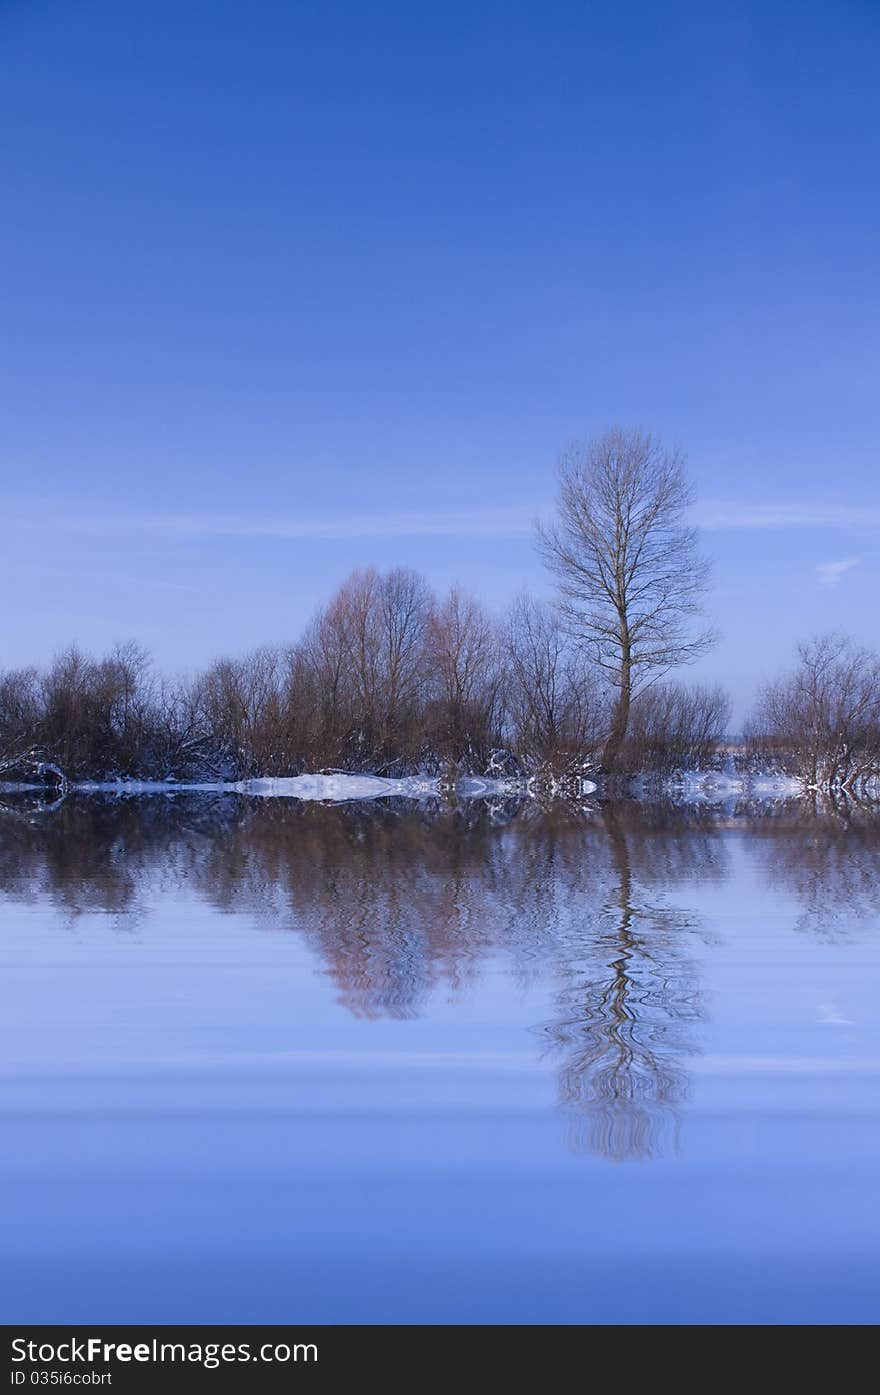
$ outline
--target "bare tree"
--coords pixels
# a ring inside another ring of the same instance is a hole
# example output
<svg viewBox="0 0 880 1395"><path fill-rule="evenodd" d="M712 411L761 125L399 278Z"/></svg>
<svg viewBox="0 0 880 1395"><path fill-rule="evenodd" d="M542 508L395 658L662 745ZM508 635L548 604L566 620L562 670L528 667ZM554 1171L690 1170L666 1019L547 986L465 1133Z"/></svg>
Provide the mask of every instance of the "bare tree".
<svg viewBox="0 0 880 1395"><path fill-rule="evenodd" d="M799 646L797 669L762 690L747 733L752 748L802 779L808 787L855 793L863 783L880 773L880 656L859 646L842 633L821 636Z"/></svg>
<svg viewBox="0 0 880 1395"><path fill-rule="evenodd" d="M662 775L678 770L705 768L713 760L727 730L731 712L730 699L721 687L700 685L686 686L675 683L657 683L640 693L633 702L628 736L623 751L623 759L628 770L649 772Z"/></svg>
<svg viewBox="0 0 880 1395"><path fill-rule="evenodd" d="M382 574L371 568L353 572L312 624L299 651L304 674L310 672L320 714L319 729L315 734L315 749L321 760L379 768L414 759L421 735L421 701L427 678L425 655L428 622L433 600L425 580L412 570L398 568Z"/></svg>
<svg viewBox="0 0 880 1395"><path fill-rule="evenodd" d="M428 624L433 605L433 596L424 578L411 569L395 568L380 579L379 607L382 656L381 671L381 719L383 744L399 736L418 709L425 690L425 659Z"/></svg>
<svg viewBox="0 0 880 1395"><path fill-rule="evenodd" d="M605 713L593 672L567 633L557 607L524 594L516 599L509 613L505 636L508 676L506 702L511 742L518 755L531 765L546 765L564 770L573 763L580 763L597 747Z"/></svg>
<svg viewBox="0 0 880 1395"><path fill-rule="evenodd" d="M194 694L201 721L211 733L218 768L236 776L283 773L283 764L278 748L280 725L280 654L268 645L242 658L218 660L195 681Z"/></svg>
<svg viewBox="0 0 880 1395"><path fill-rule="evenodd" d="M42 738L42 706L38 671L31 667L0 674L0 758L10 762L37 744Z"/></svg>
<svg viewBox="0 0 880 1395"><path fill-rule="evenodd" d="M453 587L444 600L433 609L428 628L428 660L433 698L428 717L429 730L436 749L455 761L464 761L471 765L483 765L497 737L502 693L502 674L501 647L498 629L477 601L457 587Z"/></svg>
<svg viewBox="0 0 880 1395"><path fill-rule="evenodd" d="M313 720L308 747L308 757L313 764L338 764L346 759L348 739L352 723L352 682L349 670L344 606L340 604L338 596L314 617L296 651L295 667L301 672L301 687L311 693L313 701Z"/></svg>
<svg viewBox="0 0 880 1395"><path fill-rule="evenodd" d="M648 434L613 430L590 443L573 445L561 461L557 522L539 529L539 546L546 561L558 579L562 612L571 634L583 644L617 691L602 759L607 770L615 770L628 729L631 703L640 688L677 665L693 661L713 643L714 633L693 626L708 579L708 563L699 556L696 531L685 524L685 512L694 495L679 452L666 450Z"/></svg>

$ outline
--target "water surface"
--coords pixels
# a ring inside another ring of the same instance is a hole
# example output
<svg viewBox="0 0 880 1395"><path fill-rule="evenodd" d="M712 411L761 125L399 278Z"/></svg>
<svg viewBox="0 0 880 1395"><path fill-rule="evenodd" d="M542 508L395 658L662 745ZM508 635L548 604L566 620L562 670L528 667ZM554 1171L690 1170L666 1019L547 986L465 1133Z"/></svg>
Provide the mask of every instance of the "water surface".
<svg viewBox="0 0 880 1395"><path fill-rule="evenodd" d="M877 1321L880 1217L875 1175L880 1147L880 828L867 816L814 814L787 804L765 813L607 805L585 810L377 803L336 807L217 795L117 799L75 795L51 813L18 805L0 811L0 935L4 982L0 1071L0 1307L7 1322L502 1321Z"/></svg>

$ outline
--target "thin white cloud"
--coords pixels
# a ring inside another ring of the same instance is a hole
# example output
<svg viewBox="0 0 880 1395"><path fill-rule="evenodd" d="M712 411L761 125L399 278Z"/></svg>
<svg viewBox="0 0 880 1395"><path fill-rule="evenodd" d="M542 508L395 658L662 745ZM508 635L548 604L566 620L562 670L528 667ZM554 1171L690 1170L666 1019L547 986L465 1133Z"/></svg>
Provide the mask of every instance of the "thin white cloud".
<svg viewBox="0 0 880 1395"><path fill-rule="evenodd" d="M0 509L4 522L19 531L104 537L138 534L182 539L265 539L323 541L405 537L492 538L524 538L531 535L535 518L551 514L550 501L455 510L389 511L338 515L217 513L205 511L140 513L91 508L60 511L29 508L20 498L13 506ZM818 529L880 530L880 508L840 505L731 502L706 499L691 509L691 521L706 531Z"/></svg>
<svg viewBox="0 0 880 1395"><path fill-rule="evenodd" d="M202 515L158 516L145 520L145 527L151 531L188 536L320 540L395 537L508 537L526 535L531 531L535 510L507 506L494 509L441 512L394 512L333 517L283 517L279 518Z"/></svg>
<svg viewBox="0 0 880 1395"><path fill-rule="evenodd" d="M147 516L136 521L139 528L156 533L197 537L278 538L323 540L392 537L523 537L531 534L535 518L550 511L546 500L544 504L514 505L455 511L392 511L338 516L254 516L227 514L191 513ZM735 530L782 530L819 528L880 530L880 508L828 504L730 503L709 500L697 505L692 512L692 521L708 531ZM99 521L98 526L112 528L114 520ZM132 527L135 521L129 518L125 524ZM88 520L83 520L83 527L92 526Z"/></svg>
<svg viewBox="0 0 880 1395"><path fill-rule="evenodd" d="M95 571L78 567L62 567L39 564L11 564L0 563L0 575L14 577L28 581L35 578L64 580L73 577L80 581L94 581L100 584L122 585L138 589L147 588L152 590L169 591L192 594L201 594L202 587L161 577L146 577L114 571Z"/></svg>
<svg viewBox="0 0 880 1395"><path fill-rule="evenodd" d="M692 512L693 522L707 530L779 530L812 528L871 529L880 528L880 508L853 505L786 503L756 503L707 500L697 505Z"/></svg>
<svg viewBox="0 0 880 1395"><path fill-rule="evenodd" d="M843 575L857 566L860 559L856 558L848 558L843 560L821 563L816 566L816 572L820 584L824 586L834 586L838 585Z"/></svg>
<svg viewBox="0 0 880 1395"><path fill-rule="evenodd" d="M90 513L74 515L18 514L15 526L48 532L105 536L139 533L185 539L263 539L328 541L364 538L427 537L509 538L530 535L537 510L533 507L501 506L497 508L453 511L393 512L332 517L298 516L258 516L200 513L139 515Z"/></svg>

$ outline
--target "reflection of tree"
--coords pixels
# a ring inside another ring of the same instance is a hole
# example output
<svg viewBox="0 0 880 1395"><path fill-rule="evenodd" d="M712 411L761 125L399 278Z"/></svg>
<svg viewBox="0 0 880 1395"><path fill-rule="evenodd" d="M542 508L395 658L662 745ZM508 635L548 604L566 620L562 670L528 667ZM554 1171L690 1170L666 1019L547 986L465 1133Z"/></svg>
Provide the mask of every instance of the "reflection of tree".
<svg viewBox="0 0 880 1395"><path fill-rule="evenodd" d="M572 1115L572 1145L578 1149L588 1148L614 1160L650 1157L663 1150L677 1128L676 1106L686 1098L689 1080L681 1058L694 1049L687 1036L687 1025L701 1016L693 966L682 958L679 946L683 934L694 925L683 913L644 903L634 882L627 832L610 805L603 812L611 872L608 900L571 948L570 974L559 1001L564 1015L547 1029L564 1059L559 1076L561 1100Z"/></svg>
<svg viewBox="0 0 880 1395"><path fill-rule="evenodd" d="M251 805L236 835L248 848L246 875L224 880L223 869L229 851L217 843L198 874L205 894L225 909L259 910L260 918L301 934L337 987L340 1002L356 1017L405 1019L420 1015L430 994L443 983L456 992L473 973L491 944L491 931L476 914L475 884L479 881L487 907L498 890L487 846L492 831L483 819L469 825L455 813L375 803L334 808L288 802L276 805Z"/></svg>
<svg viewBox="0 0 880 1395"><path fill-rule="evenodd" d="M563 1056L559 1088L579 1140L614 1156L651 1153L686 1088L681 1058L687 1047L673 1028L695 1010L687 971L675 946L688 922L679 914L648 903L638 886L675 887L694 874L723 875L723 849L706 814L666 817L630 806L598 819L557 807L485 811L479 806L367 804L333 808L287 801L201 801L188 796L172 801L73 800L39 828L27 828L6 871L25 860L68 914L99 907L130 918L155 882L196 890L211 905L302 935L337 988L340 1002L356 1016L404 1019L419 1016L438 987L460 993L489 957L500 953L523 986L552 972L563 976L560 1019L550 1030ZM584 904L595 908L585 924Z"/></svg>

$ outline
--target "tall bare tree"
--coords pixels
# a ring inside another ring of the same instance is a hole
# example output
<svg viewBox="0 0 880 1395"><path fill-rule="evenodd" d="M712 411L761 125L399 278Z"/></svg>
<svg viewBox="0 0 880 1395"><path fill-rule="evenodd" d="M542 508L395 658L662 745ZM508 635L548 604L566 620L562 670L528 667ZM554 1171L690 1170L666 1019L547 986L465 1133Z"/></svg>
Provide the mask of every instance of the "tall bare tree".
<svg viewBox="0 0 880 1395"><path fill-rule="evenodd" d="M617 691L602 760L609 772L616 769L627 732L632 699L642 687L677 665L693 661L715 641L713 631L694 626L708 581L708 563L699 555L696 531L685 523L685 513L694 496L680 453L666 450L651 435L615 429L589 443L575 443L561 459L557 522L539 529L539 547L558 580L562 612L571 634L585 647Z"/></svg>

